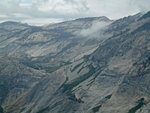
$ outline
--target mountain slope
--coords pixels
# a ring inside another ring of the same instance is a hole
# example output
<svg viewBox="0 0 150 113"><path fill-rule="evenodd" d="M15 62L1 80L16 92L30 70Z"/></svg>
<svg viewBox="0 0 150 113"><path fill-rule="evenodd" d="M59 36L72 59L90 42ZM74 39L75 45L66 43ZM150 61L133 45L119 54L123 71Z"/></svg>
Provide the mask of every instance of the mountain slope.
<svg viewBox="0 0 150 113"><path fill-rule="evenodd" d="M91 57L91 58L96 64L101 66L106 65L107 65L107 67L104 72L106 73L111 72L119 73L122 78L112 97L109 101L109 102L103 104L103 106L99 111L100 113L102 112L107 113L112 112L116 113L118 111L122 113L130 112L129 113L141 112L146 113L144 112L149 112L149 89L149 83L150 78L149 77L150 73L149 58L150 47L149 42L149 28L144 26L149 26L150 18L147 18L132 24L129 26L135 26L135 24L139 24L139 27L135 29L132 29L131 32L123 34L123 35L116 37L114 37L108 40L104 43L95 51ZM142 101L138 101L138 100L142 99Z"/></svg>
<svg viewBox="0 0 150 113"><path fill-rule="evenodd" d="M96 18L92 17L94 18L87 18L75 20L47 26L45 27L40 27L28 26L23 24L12 22L7 22L3 23L0 25L2 29L1 33L0 50L1 53L6 55L7 56L13 57L17 59L23 63L24 64L36 69L43 69L47 68L46 71L49 68L56 68L68 63L71 61L76 60L82 57L83 55L91 53L91 51L95 50L100 42L103 40L108 38L109 37L105 35L99 38L100 34L98 34L93 38L89 33L89 36L84 36L80 33L89 29L92 30L92 26L98 23L99 23L99 25L95 30L95 27L93 31L98 30L102 31L101 35L102 33L103 35L104 29L102 29L100 25L103 24L103 28L107 27L112 21L105 17L100 17Z"/></svg>
<svg viewBox="0 0 150 113"><path fill-rule="evenodd" d="M23 94L37 83L40 79L46 75L46 73L44 73L41 71L40 71L27 67L26 66L11 58L4 56L0 56L0 65L1 63L0 70L0 93L0 104L7 106L11 105L13 101L15 101L19 96Z"/></svg>
<svg viewBox="0 0 150 113"><path fill-rule="evenodd" d="M4 109L12 105L23 97L30 92L30 91L41 79L42 81L44 77L48 77L52 74L49 74L53 72L64 66L68 65L75 60L77 60L84 56L84 55L92 53L96 49L98 45L103 40L97 36L94 40L89 35L87 38L81 35L80 32L89 28L96 23L100 23L102 22L107 23L105 27L112 22L112 21L105 17L100 17L96 18L88 18L71 21L53 25L50 25L46 27L36 27L23 24L15 22L5 22L0 25L0 52L2 56L0 64L1 66L1 71L0 75L1 83L0 81L1 87L0 86L1 93L0 98L1 104ZM98 28L95 30L103 30ZM105 38L109 38L106 35ZM60 80L57 81L60 83Z"/></svg>
<svg viewBox="0 0 150 113"><path fill-rule="evenodd" d="M77 60L66 60L71 62L66 65L63 65L43 78L29 90L18 98L13 104L9 106L5 106L4 109L7 113L83 113L138 113L149 113L150 111L150 69L150 29L149 25L150 21L150 17L146 16L150 13L143 15L139 14L120 19L109 24L104 29L96 32L103 31L103 35L107 36L105 40L99 43L99 47L93 52L88 52L88 54L84 56L79 51L81 50L76 50L77 52L70 53L71 56L79 52L81 56ZM40 64L44 61L38 59L36 64ZM53 29L54 25L50 28L51 25L46 28L41 29ZM91 49L88 43L88 47L84 51L91 50ZM77 24L76 21L82 21L85 19L75 20L75 25ZM61 26L68 26L68 24L61 23ZM43 59L50 57L46 55L46 57L42 55ZM89 20L92 21L89 19L84 22L89 24ZM54 59L58 60L57 54ZM59 42L64 43L64 39ZM64 56L68 59L72 57ZM66 54L65 49L62 53ZM69 35L67 39L71 39ZM83 43L87 43L84 39ZM56 64L59 62L54 60ZM72 50L73 50L77 47L73 47ZM109 33L111 35L104 35ZM51 67L51 60L49 64ZM59 54L64 61L63 57ZM63 28L59 27L57 29L62 28ZM88 37L91 38L91 35ZM72 38L76 39L77 37ZM65 29L65 31L69 29ZM79 38L79 42L81 41ZM79 46L80 48L83 46ZM35 68L34 66L31 68Z"/></svg>

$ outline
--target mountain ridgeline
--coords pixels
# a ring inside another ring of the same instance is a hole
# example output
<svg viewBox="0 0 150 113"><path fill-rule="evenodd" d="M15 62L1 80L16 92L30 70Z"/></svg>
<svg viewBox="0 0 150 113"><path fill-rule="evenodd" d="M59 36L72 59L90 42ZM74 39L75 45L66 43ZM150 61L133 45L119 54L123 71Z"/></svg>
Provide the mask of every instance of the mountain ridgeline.
<svg viewBox="0 0 150 113"><path fill-rule="evenodd" d="M50 24L46 26L32 26L16 22L5 22L0 24L0 113L150 113L150 36L150 11L144 14L140 13L135 15L122 18L118 20L111 20L106 17L96 17L82 18L71 21L61 22L63 23Z"/></svg>

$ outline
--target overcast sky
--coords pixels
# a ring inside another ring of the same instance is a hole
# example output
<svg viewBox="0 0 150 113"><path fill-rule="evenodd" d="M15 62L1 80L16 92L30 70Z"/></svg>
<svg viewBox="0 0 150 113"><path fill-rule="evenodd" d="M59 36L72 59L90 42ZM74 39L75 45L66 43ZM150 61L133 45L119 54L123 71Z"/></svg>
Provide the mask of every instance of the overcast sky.
<svg viewBox="0 0 150 113"><path fill-rule="evenodd" d="M73 19L85 17L91 17L106 16L111 19L117 19L126 16L135 14L142 11L146 11L150 10L150 0L0 0L0 22L9 20L16 21L27 22L25 23L40 25L48 23L57 22Z"/></svg>

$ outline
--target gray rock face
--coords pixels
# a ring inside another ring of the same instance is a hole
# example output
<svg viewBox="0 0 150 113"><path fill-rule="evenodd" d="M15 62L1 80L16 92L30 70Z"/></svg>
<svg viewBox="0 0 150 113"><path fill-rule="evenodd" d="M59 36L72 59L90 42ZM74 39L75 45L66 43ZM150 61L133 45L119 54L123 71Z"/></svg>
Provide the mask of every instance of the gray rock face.
<svg viewBox="0 0 150 113"><path fill-rule="evenodd" d="M1 83L0 91L4 91L6 90L7 95L0 95L1 99L1 104L5 112L10 113L150 113L150 108L149 104L150 100L150 44L150 22L149 13L145 14L146 15L139 14L114 21L112 21L105 17L79 19L72 21L51 25L44 27L36 27L15 23L17 27L15 27L9 23L4 23L2 24L0 36L2 37L0 43L0 52L10 57L2 57L0 79L5 81ZM11 30L15 31L12 36ZM7 27L9 33L5 32ZM7 84L11 81L11 85Z"/></svg>
<svg viewBox="0 0 150 113"><path fill-rule="evenodd" d="M104 22L107 27L112 21L105 17L99 17L97 18L88 18L75 20L73 21L65 22L53 25L49 25L45 27L36 27L23 24L15 22L5 22L0 25L0 53L2 54L1 59L1 67L0 80L1 78L0 86L1 84L0 91L2 92L0 95L0 104L5 110L15 103L27 94L29 93L32 88L37 87L35 86L38 82L46 77L51 76L51 72L54 72L60 68L80 59L85 55L92 53L98 46L99 42L103 40L98 34L94 39L90 36L84 37L81 33L82 30L90 29L94 24ZM50 77L49 81L56 81L55 78ZM100 30L104 33L104 30L98 28L95 30ZM102 37L108 38L108 36L104 36ZM60 83L60 79L56 82ZM48 85L47 87L54 89ZM54 90L54 93L57 88L57 86ZM56 75L58 78L58 74L53 74ZM30 94L33 96L34 93ZM56 86L51 84L51 86ZM43 101L45 102L45 98ZM33 99L28 99L31 100Z"/></svg>
<svg viewBox="0 0 150 113"><path fill-rule="evenodd" d="M36 70L32 68L26 66L13 59L2 56L0 58L0 65L1 63L0 70L0 103L6 106L7 106L11 105L13 101L17 101L16 100L19 96L23 94L37 83L40 79L46 75L46 74L38 70Z"/></svg>

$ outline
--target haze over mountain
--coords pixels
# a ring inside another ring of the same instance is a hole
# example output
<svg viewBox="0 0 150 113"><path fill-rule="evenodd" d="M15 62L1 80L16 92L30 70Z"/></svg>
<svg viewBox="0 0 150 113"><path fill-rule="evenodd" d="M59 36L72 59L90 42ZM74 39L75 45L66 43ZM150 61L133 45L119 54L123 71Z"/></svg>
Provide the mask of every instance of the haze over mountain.
<svg viewBox="0 0 150 113"><path fill-rule="evenodd" d="M150 113L150 36L150 12L144 13L146 14L140 13L116 20L112 20L104 16L98 17L79 18L79 19L54 24L50 24L46 26L33 26L16 22L8 21L0 24L0 113Z"/></svg>

